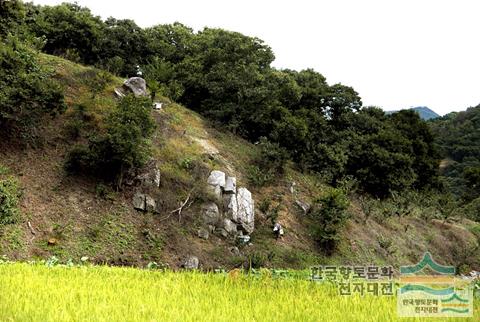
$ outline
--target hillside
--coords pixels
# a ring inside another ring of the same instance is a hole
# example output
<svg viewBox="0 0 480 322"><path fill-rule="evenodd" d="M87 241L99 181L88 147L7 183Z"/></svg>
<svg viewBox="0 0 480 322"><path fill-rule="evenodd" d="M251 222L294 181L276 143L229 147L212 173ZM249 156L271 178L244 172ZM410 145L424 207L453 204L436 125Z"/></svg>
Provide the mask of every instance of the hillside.
<svg viewBox="0 0 480 322"><path fill-rule="evenodd" d="M436 136L436 143L444 159L442 162L441 172L447 187L453 194L462 199L464 203L470 204L467 208L472 216L478 216L478 210L480 206L480 164L480 106L468 108L466 111L450 113L430 123L432 129Z"/></svg>
<svg viewBox="0 0 480 322"><path fill-rule="evenodd" d="M443 221L430 214L429 205L420 202L407 206L399 199L378 201L374 198L360 196L353 188L349 189L349 219L341 235L337 251L331 257L320 249L312 236L312 219L298 207L296 200L312 204L314 199L326 193L330 188L319 176L298 171L294 164L288 163L284 175L262 187L255 187L248 169L258 151L258 147L229 132L218 129L200 115L166 98L159 98L164 104L163 109L151 111L157 127L152 139L154 160L161 172L160 187L153 194L161 207L159 213L139 212L131 206L136 187L125 186L118 191L105 183L86 175L68 175L64 169L65 158L72 145L83 140L82 135L75 139L71 138L71 127L78 105L86 106L85 115L89 122L101 123L104 117L116 103L114 88L122 85L123 79L114 77L102 91L92 98L90 84L97 73L92 69L57 57L41 54L42 65L54 70L54 78L64 86L67 111L59 117L45 121L42 127L42 141L36 146L21 147L1 141L0 165L4 174L9 174L17 179L22 191L20 220L16 223L5 225L1 228L0 253L17 260L45 259L55 255L60 261L75 260L87 256L91 262L118 265L146 266L150 262L164 263L174 268L180 267L189 255L197 256L203 269L222 267L228 269L245 265L274 267L305 268L311 265L331 263L354 264L386 263L395 266L416 262L424 251L429 250L442 262L451 263L466 270L480 267L478 254L475 250L478 244L478 224L463 218L453 218ZM202 208L209 197L205 195L208 176L212 170L220 170L237 178L237 185L249 188L256 203L255 229L251 235L251 244L244 246L238 245L233 238L214 233L206 240L198 237L198 231L201 227ZM275 239L272 229L274 221L281 223L285 230L284 238ZM192 203L182 211L181 217L171 212L183 204L187 197ZM81 133L88 133L88 128L81 128Z"/></svg>
<svg viewBox="0 0 480 322"><path fill-rule="evenodd" d="M420 118L424 120L428 120L435 119L440 117L441 116L429 108L425 106L420 106L418 107L413 107L408 110L412 110L419 114ZM388 114L392 114L397 112L399 111L389 111L385 113Z"/></svg>

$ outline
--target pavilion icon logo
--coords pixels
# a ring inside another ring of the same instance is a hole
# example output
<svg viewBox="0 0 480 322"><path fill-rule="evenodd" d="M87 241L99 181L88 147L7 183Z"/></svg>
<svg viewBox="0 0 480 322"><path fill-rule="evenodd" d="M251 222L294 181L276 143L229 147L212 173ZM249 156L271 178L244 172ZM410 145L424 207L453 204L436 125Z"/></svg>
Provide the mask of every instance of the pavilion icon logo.
<svg viewBox="0 0 480 322"><path fill-rule="evenodd" d="M473 280L466 278L457 278L455 275L455 267L441 265L434 261L430 253L426 252L420 262L415 265L409 266L401 266L397 302L397 312L400 317L473 317Z"/></svg>

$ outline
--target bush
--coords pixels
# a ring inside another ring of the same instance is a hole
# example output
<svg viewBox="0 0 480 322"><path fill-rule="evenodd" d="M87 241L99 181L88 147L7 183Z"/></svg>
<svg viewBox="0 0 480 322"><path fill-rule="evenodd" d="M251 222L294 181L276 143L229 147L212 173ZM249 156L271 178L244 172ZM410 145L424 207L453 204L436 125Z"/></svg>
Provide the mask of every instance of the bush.
<svg viewBox="0 0 480 322"><path fill-rule="evenodd" d="M319 198L314 201L310 214L311 218L314 220L313 227L313 233L315 239L327 254L331 254L336 247L339 239L339 233L344 226L348 217L347 209L349 205L349 200L342 190L332 188L326 195Z"/></svg>
<svg viewBox="0 0 480 322"><path fill-rule="evenodd" d="M273 181L275 177L283 175L286 163L288 159L288 152L278 144L270 142L265 138L263 136L258 144L259 151L253 161L253 164L247 169L250 182L254 185L259 186L263 186Z"/></svg>
<svg viewBox="0 0 480 322"><path fill-rule="evenodd" d="M0 88L2 89L0 93L0 130L2 134L8 137L15 137L27 140L36 138L38 126L43 117L48 115L53 116L64 111L65 107L63 93L58 84L51 79L51 74L39 66L37 59L37 53L20 43L17 38L9 37L5 43L0 43Z"/></svg>
<svg viewBox="0 0 480 322"><path fill-rule="evenodd" d="M80 145L73 148L68 155L65 166L68 171L74 173L84 171L111 181L117 180L117 186L121 186L124 174L133 168L141 167L151 155L149 138L152 134L155 127L154 120L150 117L151 101L146 98L135 98L132 94L121 100L115 109L106 119L106 132L94 135L89 140L88 146Z"/></svg>
<svg viewBox="0 0 480 322"><path fill-rule="evenodd" d="M475 199L460 209L460 212L466 217L470 219L475 221L480 222L480 197Z"/></svg>
<svg viewBox="0 0 480 322"><path fill-rule="evenodd" d="M10 177L5 179L0 180L0 225L2 225L14 223L18 220L19 212L18 206L20 194L17 181L13 178Z"/></svg>

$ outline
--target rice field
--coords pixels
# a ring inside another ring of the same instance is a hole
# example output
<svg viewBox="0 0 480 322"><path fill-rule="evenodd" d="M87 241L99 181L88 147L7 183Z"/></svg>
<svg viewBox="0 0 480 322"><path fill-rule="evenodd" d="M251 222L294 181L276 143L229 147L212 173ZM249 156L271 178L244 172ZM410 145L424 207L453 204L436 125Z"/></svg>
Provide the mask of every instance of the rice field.
<svg viewBox="0 0 480 322"><path fill-rule="evenodd" d="M394 297L352 296L340 296L333 286L296 278L276 279L267 274L258 277L241 274L222 274L191 272L165 272L126 268L94 266L68 267L62 266L49 267L39 264L9 263L0 265L0 321L363 321L408 321L408 319L398 319L396 313L396 301ZM480 316L476 311L474 318L464 320L480 321ZM478 309L478 300L475 304Z"/></svg>

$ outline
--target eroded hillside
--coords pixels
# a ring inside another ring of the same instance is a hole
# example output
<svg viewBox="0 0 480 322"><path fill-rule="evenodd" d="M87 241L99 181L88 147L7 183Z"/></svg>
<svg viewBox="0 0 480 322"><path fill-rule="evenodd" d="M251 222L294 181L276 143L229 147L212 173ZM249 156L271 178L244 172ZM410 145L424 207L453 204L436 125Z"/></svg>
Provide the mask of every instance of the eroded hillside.
<svg viewBox="0 0 480 322"><path fill-rule="evenodd" d="M428 207L417 201L417 206L407 210L395 201L382 202L371 199L368 203L348 187L350 203L348 210L350 218L342 232L338 249L328 257L313 240L311 228L312 220L301 207L311 203L330 188L317 176L301 173L289 164L284 175L278 177L272 183L262 187L254 186L250 166L257 151L256 146L230 133L215 128L205 119L194 112L165 98L158 99L164 103L161 110L151 110L157 126L153 139L153 161L160 171L160 187L147 191L156 201L156 212L142 212L134 209L132 200L139 187L129 184L118 190L105 183L86 175L68 175L64 169L65 157L71 146L84 140L93 126L101 126L103 118L116 103L114 89L124 81L115 77L98 95L93 95L89 85L96 74L95 70L52 56L42 55L42 64L55 70L55 77L64 87L68 108L65 114L44 123L41 141L35 146L21 147L1 141L0 164L5 173L13 176L19 181L22 192L21 203L21 216L18 223L5 225L1 228L0 253L14 259L27 260L32 258L45 259L55 255L62 261L72 260L77 261L86 256L94 263L145 266L150 262L165 263L177 269L189 255L197 256L203 269L261 266L304 269L311 265L332 263L345 264L388 264L396 267L401 264L416 262L424 251L430 250L439 262L450 263L470 269L479 268L478 243L480 235L477 223L463 219L438 220L427 215ZM245 187L251 191L255 202L255 226L250 242L240 246L234 237L210 232L207 239L199 237L199 229L203 228L204 206L212 197L207 188L207 179L212 170L220 170L235 178L239 187ZM285 231L284 237L277 239L272 231L274 222L280 222ZM76 123L79 105L83 106L81 127ZM173 210L182 207L181 215Z"/></svg>

